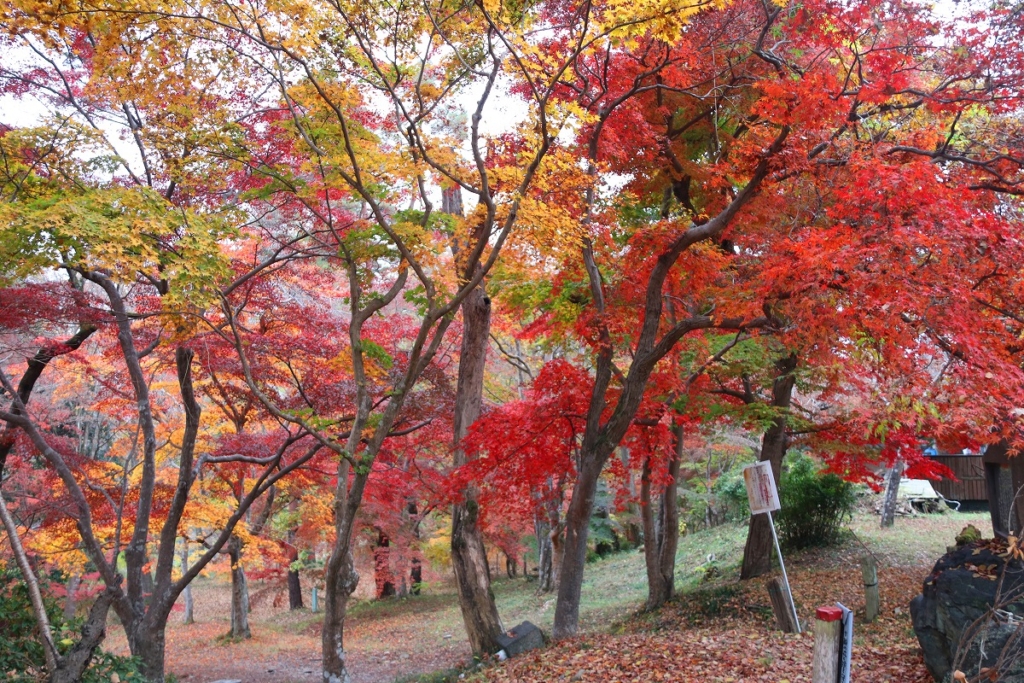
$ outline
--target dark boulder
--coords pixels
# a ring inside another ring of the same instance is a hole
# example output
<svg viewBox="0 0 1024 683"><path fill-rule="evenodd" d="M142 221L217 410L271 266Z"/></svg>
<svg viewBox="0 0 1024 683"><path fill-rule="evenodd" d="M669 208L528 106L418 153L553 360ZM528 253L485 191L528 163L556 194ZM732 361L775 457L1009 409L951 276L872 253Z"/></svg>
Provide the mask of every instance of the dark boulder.
<svg viewBox="0 0 1024 683"><path fill-rule="evenodd" d="M1024 615L1024 566L1020 561L1004 559L1006 547L1004 541L974 541L958 546L939 559L924 583L922 594L912 599L910 607L914 630L922 648L926 665L937 681L948 680L956 668L973 678L984 668L990 668L1000 682L1024 683L1024 650L1021 646L1024 628L1014 615Z"/></svg>
<svg viewBox="0 0 1024 683"><path fill-rule="evenodd" d="M498 639L507 657L514 657L529 650L543 647L546 643L546 639L542 631L529 621L524 621L505 634L499 635Z"/></svg>

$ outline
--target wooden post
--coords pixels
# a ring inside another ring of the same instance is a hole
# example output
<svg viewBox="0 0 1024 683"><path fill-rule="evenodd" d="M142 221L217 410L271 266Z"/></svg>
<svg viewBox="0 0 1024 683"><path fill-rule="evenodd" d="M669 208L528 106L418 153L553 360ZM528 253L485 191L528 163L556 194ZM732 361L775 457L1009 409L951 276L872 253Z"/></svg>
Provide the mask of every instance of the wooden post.
<svg viewBox="0 0 1024 683"><path fill-rule="evenodd" d="M792 596L782 553L774 523L770 510L767 513L774 544L778 558L783 581L785 588L785 597L792 613L792 622L795 627L795 633L800 633L802 632Z"/></svg>
<svg viewBox="0 0 1024 683"><path fill-rule="evenodd" d="M314 585L312 589L311 609L312 613L317 613L319 608L318 601L318 588Z"/></svg>
<svg viewBox="0 0 1024 683"><path fill-rule="evenodd" d="M865 604L866 622L873 622L878 616L880 607L877 568L876 559L871 555L864 555L861 560L861 566L865 595Z"/></svg>
<svg viewBox="0 0 1024 683"><path fill-rule="evenodd" d="M799 625L795 620L795 612L791 595L786 584L780 578L776 577L768 582L767 586L774 614L780 629L787 633L800 633Z"/></svg>
<svg viewBox="0 0 1024 683"><path fill-rule="evenodd" d="M840 660L840 644L842 625L842 609L832 606L817 608L814 630L815 637L812 670L812 683L837 683Z"/></svg>

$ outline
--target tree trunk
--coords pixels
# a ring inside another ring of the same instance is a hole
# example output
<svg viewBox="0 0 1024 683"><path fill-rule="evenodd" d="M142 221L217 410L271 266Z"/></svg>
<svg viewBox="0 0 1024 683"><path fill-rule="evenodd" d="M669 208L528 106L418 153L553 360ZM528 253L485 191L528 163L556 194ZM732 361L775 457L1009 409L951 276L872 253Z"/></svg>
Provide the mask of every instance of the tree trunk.
<svg viewBox="0 0 1024 683"><path fill-rule="evenodd" d="M422 582L422 566L421 561L418 557L414 557L411 562L410 577L410 594L415 595L420 595Z"/></svg>
<svg viewBox="0 0 1024 683"><path fill-rule="evenodd" d="M421 591L422 577L422 566L420 556L421 549L419 544L420 536L420 524L421 520L419 516L417 504L415 500L408 500L406 511L412 521L411 528L411 532L415 541L410 551L409 587L408 592L411 595L419 595Z"/></svg>
<svg viewBox="0 0 1024 683"><path fill-rule="evenodd" d="M796 358L794 354L779 360L776 364L779 373L773 383L772 406L779 411L771 426L764 432L760 457L760 461L769 461L777 486L780 480L782 462L788 448L787 421L786 413L790 407L795 378ZM771 555L773 547L773 539L768 514L751 515L741 570L741 580L757 577L769 572L771 568Z"/></svg>
<svg viewBox="0 0 1024 683"><path fill-rule="evenodd" d="M190 584L183 589L184 609L183 624L190 625L194 624L194 605L191 586ZM188 539L182 538L181 563L181 570L183 574L187 573L189 568L189 554Z"/></svg>
<svg viewBox="0 0 1024 683"><path fill-rule="evenodd" d="M903 459L897 458L892 467L887 475L887 483L883 506L883 510L881 518L881 527L885 528L893 526L898 496L898 490L904 467Z"/></svg>
<svg viewBox="0 0 1024 683"><path fill-rule="evenodd" d="M538 511L535 515L534 526L538 549L537 569L538 575L538 593L551 592L555 585L552 567L552 555L553 551L549 527L546 520L546 514Z"/></svg>
<svg viewBox="0 0 1024 683"><path fill-rule="evenodd" d="M564 525L560 524L553 527L549 526L550 563L551 581L550 591L557 591L558 584L560 580L562 563L564 555Z"/></svg>
<svg viewBox="0 0 1024 683"><path fill-rule="evenodd" d="M298 548L295 544L297 535L296 525L288 529L286 549L289 565L287 576L287 581L289 596L289 610L303 609L303 603L299 570L295 565L299 558ZM297 520L299 500L295 498L289 502L288 510Z"/></svg>
<svg viewBox="0 0 1024 683"><path fill-rule="evenodd" d="M642 512L636 502L638 495L634 473L629 462L630 454L628 448L620 446L618 451L624 470L627 474L627 486L629 498L626 507L626 522L624 526L624 537L628 548L637 548L642 544L643 528ZM636 519L640 519L640 524L637 523Z"/></svg>
<svg viewBox="0 0 1024 683"><path fill-rule="evenodd" d="M297 548L289 541L288 548L289 569L287 573L287 581L289 597L289 609L292 610L302 609L304 607L301 588L300 575L299 570L293 567L294 563L298 561L299 556Z"/></svg>
<svg viewBox="0 0 1024 683"><path fill-rule="evenodd" d="M471 487L464 492L465 501L455 505L452 514L451 554L463 619L472 650L477 655L492 653L500 649L498 638L502 630L492 590L487 556L478 524L478 502L475 488ZM460 444L470 427L481 414L483 385L489 339L491 304L482 284L471 291L462 303L463 331L454 414L454 466L459 467L466 463L467 457ZM447 191L443 208L454 214L461 214L461 194L456 191ZM453 248L457 259L459 251L457 243Z"/></svg>
<svg viewBox="0 0 1024 683"><path fill-rule="evenodd" d="M336 545L327 567L324 618L322 632L323 683L351 683L351 679L346 663L343 640L347 603L358 584L359 576L355 569L352 553L346 540L339 549Z"/></svg>
<svg viewBox="0 0 1024 683"><path fill-rule="evenodd" d="M602 458L582 453L582 463L565 520L565 534L562 562L558 576L557 600L553 631L554 638L559 639L575 635L578 627L579 607L586 556L590 517L593 512L598 480L607 457Z"/></svg>
<svg viewBox="0 0 1024 683"><path fill-rule="evenodd" d="M241 539L236 536L232 536L228 546L228 552L231 564L231 629L229 635L232 639L251 639L251 632L248 619L249 607L249 599L245 572L240 562L242 549Z"/></svg>
<svg viewBox="0 0 1024 683"><path fill-rule="evenodd" d="M165 628L166 620L152 628L144 624L139 624L128 637L131 654L140 660L142 673L150 683L164 683L165 679L164 667L165 663Z"/></svg>
<svg viewBox="0 0 1024 683"><path fill-rule="evenodd" d="M63 612L65 621L71 621L75 616L77 609L77 592L81 579L81 575L75 574L70 576L66 584L66 594Z"/></svg>
<svg viewBox="0 0 1024 683"><path fill-rule="evenodd" d="M390 565L390 538L382 530L378 530L378 538L374 552L375 586L377 599L396 596L396 589Z"/></svg>
<svg viewBox="0 0 1024 683"><path fill-rule="evenodd" d="M83 674L88 667L95 652L105 637L105 630L108 612L113 596L109 591L104 591L95 601L81 630L79 639L66 654L59 658L57 670L52 673L49 679L49 683L77 683L82 680Z"/></svg>
<svg viewBox="0 0 1024 683"><path fill-rule="evenodd" d="M477 655L497 652L500 648L498 637L502 631L490 583L490 574L486 551L477 524L477 505L475 501L468 501L463 505L455 506L453 512L452 559L459 595L459 602L472 651Z"/></svg>
<svg viewBox="0 0 1024 683"><path fill-rule="evenodd" d="M679 533L677 487L683 444L683 425L676 425L675 436L675 447L668 466L669 480L662 494L656 519L651 493L651 468L650 456L645 460L642 472L640 497L644 537L644 550L649 589L645 607L646 612L660 607L673 597L674 587L675 557Z"/></svg>
<svg viewBox="0 0 1024 683"><path fill-rule="evenodd" d="M563 541L565 525L561 515L561 510L563 502L563 488L564 480L561 476L557 484L549 477L548 482L549 494L543 504L544 513L546 517L545 525L546 533L545 545L548 555L545 559L548 567L548 578L542 592L557 591L564 551L564 545Z"/></svg>
<svg viewBox="0 0 1024 683"><path fill-rule="evenodd" d="M289 609L294 610L303 609L304 606L301 587L300 574L298 570L288 570L287 578L289 597Z"/></svg>

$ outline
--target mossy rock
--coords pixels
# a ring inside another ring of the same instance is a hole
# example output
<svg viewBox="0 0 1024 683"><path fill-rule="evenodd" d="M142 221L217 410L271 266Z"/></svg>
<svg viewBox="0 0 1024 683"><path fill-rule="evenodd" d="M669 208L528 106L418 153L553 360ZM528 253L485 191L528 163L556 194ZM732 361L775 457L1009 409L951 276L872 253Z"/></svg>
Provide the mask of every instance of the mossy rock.
<svg viewBox="0 0 1024 683"><path fill-rule="evenodd" d="M971 524L967 524L955 538L958 547L977 542L982 540L982 535L979 529Z"/></svg>

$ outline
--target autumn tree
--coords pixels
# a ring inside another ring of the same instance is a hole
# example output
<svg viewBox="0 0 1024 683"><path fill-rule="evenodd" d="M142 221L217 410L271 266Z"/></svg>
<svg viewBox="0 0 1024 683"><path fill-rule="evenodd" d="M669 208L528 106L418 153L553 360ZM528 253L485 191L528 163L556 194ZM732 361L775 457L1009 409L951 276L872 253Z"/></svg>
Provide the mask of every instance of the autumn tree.
<svg viewBox="0 0 1024 683"><path fill-rule="evenodd" d="M94 71L124 74L138 64L106 62L89 24L70 25L64 33L30 29L31 17L13 7L12 20L25 31L4 44L19 43L39 64L6 63L2 73L4 89L18 94L46 92L55 117L50 127L6 131L0 142L4 148L3 215L4 286L34 283L56 293L44 274L62 270L85 291L107 335L113 374L106 388L136 429L119 467L122 473L95 482L60 445L60 438L31 415L5 368L2 382L12 409L1 412L9 434L16 430L58 478L69 516L75 522L83 552L108 588L104 603L114 607L127 633L129 645L154 680L163 680L163 633L172 604L186 585L217 555L251 505L279 479L316 453L291 449L306 434L282 429L277 449L212 536L204 553L180 576L174 574L175 548L182 520L200 470L211 463L195 453L202 418L193 380L193 353L188 340L194 335L196 314L215 301L220 286L231 287L232 275L221 245L234 234L225 215L210 215L204 202L220 190L205 174L219 167L175 163L205 148L197 139L176 137L172 131L181 123L164 115L162 103L147 99L134 77L96 90L79 87ZM137 146L139 155L133 164L119 154L113 141L119 122ZM236 282L246 281L280 261L281 251L272 252L239 272ZM172 457L157 436L166 426L158 415L171 416L181 430ZM39 365L31 363L19 382L30 387ZM167 390L151 388L157 377L168 381ZM192 99L198 111L214 109ZM126 568L123 580L117 566L122 560ZM143 131L140 120L153 124Z"/></svg>
<svg viewBox="0 0 1024 683"><path fill-rule="evenodd" d="M972 63L959 52L936 50L931 37L936 31L956 32L917 7L898 5L878 12L865 6L780 8L739 4L699 14L669 40L653 31L602 52L564 78L564 97L591 115L577 137L577 152L596 179L606 166L628 175L625 197L636 197L633 203L603 201L596 188L587 192L579 216L587 228L582 263L570 266L590 287L576 332L591 345L596 380L580 466L570 506L555 636L575 632L588 524L599 474L633 421L654 368L686 333L712 328L775 334L784 331L794 313L784 309L794 293L755 284L768 264L776 274L774 254L787 238L779 233L791 221L772 221L771 211L806 219L786 204L789 191L850 194L861 168L893 169L886 186L894 196L921 167L906 154L936 159L907 140L948 140L961 112L983 100L1006 107L1017 75L1008 67L996 78L983 76L987 58ZM795 363L807 362L783 346L773 399L778 416L766 435L764 457L779 458L784 450ZM1012 192L1013 172L996 168L1001 160L960 158L963 170L974 185L1000 183ZM826 255L835 244L822 240L820 256L787 249L786 272L800 273L802 267L834 267ZM891 289L917 299L898 308L915 321L929 293L906 282ZM870 302L879 325L895 324L882 295L875 290ZM927 185L956 193L960 183L933 179ZM922 127L909 120L921 109L934 113ZM952 227L946 220L922 234L936 235ZM631 325L637 305L644 311L641 326ZM865 252L847 252L864 269ZM618 153L625 140L638 154ZM843 305L812 297L819 307ZM746 272L737 271L736 261L749 261ZM899 59L882 57L899 46ZM838 220L836 213L820 216L827 222ZM829 324L826 315L811 324Z"/></svg>

